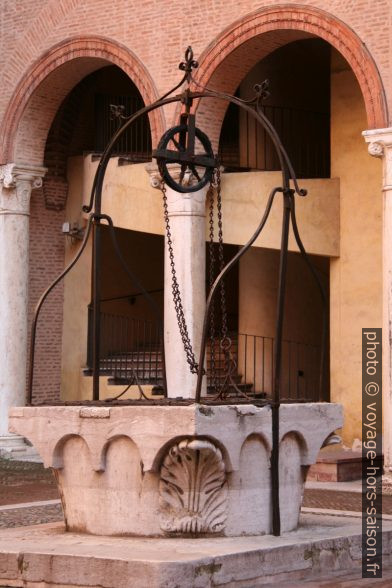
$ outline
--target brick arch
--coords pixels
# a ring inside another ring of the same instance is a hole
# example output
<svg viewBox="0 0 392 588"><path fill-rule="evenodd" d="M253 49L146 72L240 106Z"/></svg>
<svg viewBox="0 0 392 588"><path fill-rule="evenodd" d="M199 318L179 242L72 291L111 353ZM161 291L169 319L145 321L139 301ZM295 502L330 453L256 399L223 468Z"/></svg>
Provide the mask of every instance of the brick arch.
<svg viewBox="0 0 392 588"><path fill-rule="evenodd" d="M369 128L383 128L389 125L383 85L376 65L371 55L355 32L343 22L327 12L308 6L290 4L264 8L245 16L231 25L220 34L218 38L209 45L199 58L200 65L195 77L200 84L225 92L234 93L237 87L253 66L271 52L290 42L302 39L318 37L326 41L341 53L352 69L359 83L365 104ZM209 129L209 134L212 140L217 143L227 104L222 101L208 99L200 102L198 106L198 126Z"/></svg>
<svg viewBox="0 0 392 588"><path fill-rule="evenodd" d="M116 65L126 73L139 90L145 104L150 104L159 97L154 83L143 63L127 48L114 41L101 37L86 36L68 39L52 47L33 64L19 82L8 105L1 127L0 162L22 161L32 163L42 163L46 139L51 123L61 103L72 88L87 75L98 69L107 65ZM149 114L153 145L157 141L164 131L165 126L163 112L159 109Z"/></svg>

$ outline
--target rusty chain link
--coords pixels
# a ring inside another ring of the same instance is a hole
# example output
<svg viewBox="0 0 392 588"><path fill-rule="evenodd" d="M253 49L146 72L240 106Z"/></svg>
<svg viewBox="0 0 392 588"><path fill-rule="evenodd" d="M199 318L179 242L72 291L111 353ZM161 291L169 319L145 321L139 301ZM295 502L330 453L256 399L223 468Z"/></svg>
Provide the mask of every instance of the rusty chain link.
<svg viewBox="0 0 392 588"><path fill-rule="evenodd" d="M162 193L163 199L164 219L166 230L167 241L170 263L172 279L172 293L178 325L187 361L190 367L191 373L197 374L199 367L197 362L195 356L190 339L185 317L181 295L176 272L173 247L168 208L166 189L164 182L162 181L160 186Z"/></svg>

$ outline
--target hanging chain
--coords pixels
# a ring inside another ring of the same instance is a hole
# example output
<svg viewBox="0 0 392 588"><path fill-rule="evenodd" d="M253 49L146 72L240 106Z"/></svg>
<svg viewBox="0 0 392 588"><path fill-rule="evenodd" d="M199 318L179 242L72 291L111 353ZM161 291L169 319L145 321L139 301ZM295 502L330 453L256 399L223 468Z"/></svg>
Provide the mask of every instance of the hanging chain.
<svg viewBox="0 0 392 588"><path fill-rule="evenodd" d="M166 189L165 183L161 182L161 187L163 202L164 218L172 279L172 293L178 325L187 361L192 373L197 374L199 367L195 357L186 322L176 270L174 256ZM218 240L218 251L219 273L224 267L223 231L222 212L221 177L219 166L217 166L207 194L209 201L209 284L211 288L215 278L214 226L214 191L216 188L217 198ZM210 314L210 366L211 382L215 388L219 388L216 371L216 357L215 302L213 301ZM224 280L222 280L220 286L222 322L220 344L222 350L226 351L227 344L231 343L228 338L226 294Z"/></svg>
<svg viewBox="0 0 392 588"><path fill-rule="evenodd" d="M215 272L214 231L214 187L216 190L218 229L218 262L219 272L221 272L225 266L224 257L223 234L222 207L221 182L221 176L220 167L218 166L215 171L213 182L210 187L209 194L209 224L210 228L209 235L210 239L209 244L210 263L209 272L209 284L210 290L216 277ZM221 323L220 350L223 351L225 362L225 373L229 368L229 356L231 345L231 341L228 337L227 314L226 293L224 279L220 282L221 314ZM215 304L213 300L210 313L210 384L217 390L221 391L222 386L218 380L216 366L216 341L215 318ZM224 382L228 379L225 377Z"/></svg>
<svg viewBox="0 0 392 588"><path fill-rule="evenodd" d="M222 208L221 183L221 174L219 165L216 169L216 181L215 181L217 192L217 204L218 226L218 235L219 251L218 255L219 259L219 271L221 272L225 265L224 258L223 235ZM221 300L222 332L221 330L222 337L222 341L226 339L228 334L227 317L227 309L226 298L225 281L221 280L220 284Z"/></svg>
<svg viewBox="0 0 392 588"><path fill-rule="evenodd" d="M215 277L215 263L214 240L214 188L212 182L208 190L209 204L209 289L211 290ZM215 388L217 387L216 366L215 341L215 297L212 301L210 309L210 384Z"/></svg>
<svg viewBox="0 0 392 588"><path fill-rule="evenodd" d="M163 198L164 220L166 228L166 232L172 279L172 292L176 315L179 329L187 360L190 367L191 373L197 374L199 367L197 363L190 339L186 322L176 271L174 258L173 245L171 233L169 216L167 198L166 187L163 181L161 183L161 189Z"/></svg>

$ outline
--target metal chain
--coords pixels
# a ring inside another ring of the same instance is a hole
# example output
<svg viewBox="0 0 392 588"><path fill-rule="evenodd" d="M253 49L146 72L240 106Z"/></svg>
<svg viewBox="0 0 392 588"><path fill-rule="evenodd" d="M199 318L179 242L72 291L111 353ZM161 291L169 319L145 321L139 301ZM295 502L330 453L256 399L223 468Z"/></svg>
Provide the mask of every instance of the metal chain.
<svg viewBox="0 0 392 588"><path fill-rule="evenodd" d="M221 272L225 265L224 259L223 236L222 207L221 184L221 174L219 166L216 169L216 177L217 201L218 229L218 233L219 251L218 255L219 259L219 271ZM225 281L221 280L220 286L221 298L222 326L222 341L227 338L228 329L227 322L227 307L226 300Z"/></svg>
<svg viewBox="0 0 392 588"><path fill-rule="evenodd" d="M197 363L190 339L184 313L180 290L177 278L174 257L173 246L170 225L166 189L165 182L161 181L161 188L163 199L164 219L166 230L167 241L172 277L172 292L176 315L179 329L187 360L190 367L191 373L197 374L199 367Z"/></svg>
<svg viewBox="0 0 392 588"><path fill-rule="evenodd" d="M172 279L172 294L179 329L188 364L192 373L198 374L199 365L196 360L190 339L185 317L176 270L168 207L166 188L165 184L162 180L160 187L162 192L163 201L164 217ZM209 203L209 235L210 239L209 246L210 265L209 270L209 281L210 289L215 279L214 227L214 188L216 188L217 196L218 238L218 251L219 271L223 271L224 263L221 184L221 176L219 166L215 172L208 191ZM219 387L217 382L215 344L216 340L215 325L215 304L213 300L210 317L210 366L211 380L215 388ZM221 338L220 345L226 343L228 330L227 325L227 311L225 285L223 279L220 285L222 319Z"/></svg>
<svg viewBox="0 0 392 588"><path fill-rule="evenodd" d="M215 171L213 181L209 191L209 220L210 230L209 234L210 240L209 244L210 260L209 279L210 290L215 279L214 227L214 188L216 189L217 199L218 239L218 250L219 272L221 272L225 265L224 258L223 235L222 206L221 183L221 178L220 167L218 166ZM225 358L225 372L228 368L228 353L231 347L231 342L227 335L228 331L227 320L227 312L225 282L223 279L220 284L221 304L221 328L220 347L224 354ZM215 306L213 300L212 304L210 318L210 381L215 389L221 390L216 371L216 351L215 344L216 340L215 325Z"/></svg>
<svg viewBox="0 0 392 588"><path fill-rule="evenodd" d="M209 202L209 285L210 291L215 279L215 263L214 240L214 188L212 182L208 190ZM210 309L210 384L215 388L217 387L216 368L215 339L215 300L213 298Z"/></svg>

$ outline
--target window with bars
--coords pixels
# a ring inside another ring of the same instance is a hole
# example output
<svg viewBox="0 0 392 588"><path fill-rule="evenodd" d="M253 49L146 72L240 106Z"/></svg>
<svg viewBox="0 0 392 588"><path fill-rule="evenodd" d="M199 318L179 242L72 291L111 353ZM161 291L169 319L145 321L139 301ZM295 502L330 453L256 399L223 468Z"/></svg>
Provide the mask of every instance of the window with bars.
<svg viewBox="0 0 392 588"><path fill-rule="evenodd" d="M119 105L124 106L124 112L126 116L132 115L144 106L141 96L135 95L123 95L95 94L95 133L94 150L97 152L102 152L118 128L119 124L118 120L111 115L110 105ZM143 115L134 122L125 132L116 145L113 154L121 156L126 156L128 160L136 162L145 162L151 160L151 135L148 115Z"/></svg>

